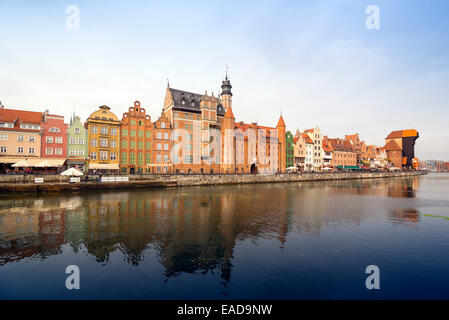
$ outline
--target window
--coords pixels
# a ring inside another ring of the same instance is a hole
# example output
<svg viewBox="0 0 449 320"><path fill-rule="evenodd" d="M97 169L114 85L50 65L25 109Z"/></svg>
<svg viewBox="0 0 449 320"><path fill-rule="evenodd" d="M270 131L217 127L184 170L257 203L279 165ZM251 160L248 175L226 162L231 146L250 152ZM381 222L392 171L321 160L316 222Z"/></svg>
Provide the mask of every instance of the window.
<svg viewBox="0 0 449 320"><path fill-rule="evenodd" d="M145 148L147 149L151 149L151 144L148 140L145 144Z"/></svg>
<svg viewBox="0 0 449 320"><path fill-rule="evenodd" d="M167 150L165 151L169 150L169 148L168 144L164 144L164 150Z"/></svg>
<svg viewBox="0 0 449 320"><path fill-rule="evenodd" d="M56 127L53 127L49 129L49 132L55 132L59 133L60 131L60 129Z"/></svg>
<svg viewBox="0 0 449 320"><path fill-rule="evenodd" d="M164 158L164 162L168 162L169 160L169 155L165 155L163 156Z"/></svg>
<svg viewBox="0 0 449 320"><path fill-rule="evenodd" d="M165 132L164 135L164 139L169 139L169 136L168 132Z"/></svg>
<svg viewBox="0 0 449 320"><path fill-rule="evenodd" d="M130 124L134 126L135 124L136 126L136 121L135 120L131 120L130 123Z"/></svg>
<svg viewBox="0 0 449 320"><path fill-rule="evenodd" d="M128 130L126 129L122 129L122 136L128 136Z"/></svg>
<svg viewBox="0 0 449 320"><path fill-rule="evenodd" d="M117 143L116 140L111 140L110 143L110 147L112 148L116 148L117 147Z"/></svg>
<svg viewBox="0 0 449 320"><path fill-rule="evenodd" d="M138 162L138 165L143 165L144 163L143 154L144 153L140 152L138 154L138 160L137 158Z"/></svg>
<svg viewBox="0 0 449 320"><path fill-rule="evenodd" d="M79 134L80 132L80 128L75 128L75 130L74 130L76 134Z"/></svg>
<svg viewBox="0 0 449 320"><path fill-rule="evenodd" d="M70 144L76 144L76 139L75 138L71 138L70 140Z"/></svg>
<svg viewBox="0 0 449 320"><path fill-rule="evenodd" d="M192 164L193 162L193 155L186 155L185 158L185 163L188 164Z"/></svg>
<svg viewBox="0 0 449 320"><path fill-rule="evenodd" d="M135 154L136 153L132 152L130 154L130 164L134 164L135 166L136 161Z"/></svg>
<svg viewBox="0 0 449 320"><path fill-rule="evenodd" d="M121 155L121 164L123 165L127 165L128 163L128 159L127 155L129 155L125 152L122 152Z"/></svg>
<svg viewBox="0 0 449 320"><path fill-rule="evenodd" d="M177 118L178 116L178 112L174 112L174 117Z"/></svg>
<svg viewBox="0 0 449 320"><path fill-rule="evenodd" d="M108 147L108 139L101 138L100 141L100 147Z"/></svg>
<svg viewBox="0 0 449 320"><path fill-rule="evenodd" d="M24 148L22 147L18 147L17 151L18 149L17 153L23 154L24 152Z"/></svg>
<svg viewBox="0 0 449 320"><path fill-rule="evenodd" d="M162 157L159 153L156 157L156 162L160 163L161 161L162 163Z"/></svg>
<svg viewBox="0 0 449 320"><path fill-rule="evenodd" d="M100 160L107 160L108 158L108 152L106 151L101 151L100 154Z"/></svg>
<svg viewBox="0 0 449 320"><path fill-rule="evenodd" d="M0 136L0 141L7 141L7 134L5 133L1 133Z"/></svg>
<svg viewBox="0 0 449 320"><path fill-rule="evenodd" d="M157 150L162 150L162 145L163 144L159 143L157 145Z"/></svg>
<svg viewBox="0 0 449 320"><path fill-rule="evenodd" d="M69 154L72 156L75 156L76 154L76 150L72 148L69 150Z"/></svg>
<svg viewBox="0 0 449 320"><path fill-rule="evenodd" d="M135 140L131 140L130 143L130 148L135 148L136 146L136 141Z"/></svg>
<svg viewBox="0 0 449 320"><path fill-rule="evenodd" d="M79 149L78 151L78 155L80 156L84 156L84 150L83 149Z"/></svg>
<svg viewBox="0 0 449 320"><path fill-rule="evenodd" d="M122 148L127 148L128 144L126 140L121 140L121 144Z"/></svg>
<svg viewBox="0 0 449 320"><path fill-rule="evenodd" d="M84 145L84 139L83 138L79 138L78 141L78 142L80 145Z"/></svg>
<svg viewBox="0 0 449 320"><path fill-rule="evenodd" d="M130 135L131 137L135 137L136 135L136 130L132 129L130 131Z"/></svg>
<svg viewBox="0 0 449 320"><path fill-rule="evenodd" d="M62 148L55 148L55 155L62 155Z"/></svg>
<svg viewBox="0 0 449 320"><path fill-rule="evenodd" d="M143 148L143 141L138 141L138 148L141 148L139 149Z"/></svg>
<svg viewBox="0 0 449 320"><path fill-rule="evenodd" d="M96 152L92 152L90 157L92 160L96 160L97 158L97 153Z"/></svg>
<svg viewBox="0 0 449 320"><path fill-rule="evenodd" d="M22 135L18 135L17 140L17 141L21 142L24 141L24 136Z"/></svg>
<svg viewBox="0 0 449 320"><path fill-rule="evenodd" d="M97 134L98 132L98 128L96 126L92 126L91 131L92 134Z"/></svg>
<svg viewBox="0 0 449 320"><path fill-rule="evenodd" d="M162 133L161 132L157 132L157 139L162 139Z"/></svg>
<svg viewBox="0 0 449 320"><path fill-rule="evenodd" d="M166 128L166 126L165 122L161 122L161 126L159 127L163 128Z"/></svg>
<svg viewBox="0 0 449 320"><path fill-rule="evenodd" d="M63 142L63 138L61 137L55 137L55 143L60 144L64 143Z"/></svg>
<svg viewBox="0 0 449 320"><path fill-rule="evenodd" d="M111 135L117 135L117 128L111 128Z"/></svg>
<svg viewBox="0 0 449 320"><path fill-rule="evenodd" d="M112 160L116 160L117 156L116 153L111 153L110 158Z"/></svg>
<svg viewBox="0 0 449 320"><path fill-rule="evenodd" d="M53 153L53 148L46 148L46 154L48 155L52 155Z"/></svg>
<svg viewBox="0 0 449 320"><path fill-rule="evenodd" d="M1 146L0 149L0 153L6 153L7 151L7 147L5 146Z"/></svg>
<svg viewBox="0 0 449 320"><path fill-rule="evenodd" d="M93 147L97 147L97 139L92 139L91 142L91 146Z"/></svg>
<svg viewBox="0 0 449 320"><path fill-rule="evenodd" d="M107 135L108 133L108 127L101 127L101 131L100 131L102 135Z"/></svg>
<svg viewBox="0 0 449 320"><path fill-rule="evenodd" d="M151 131L146 131L145 135L146 135L147 138L151 138Z"/></svg>
<svg viewBox="0 0 449 320"><path fill-rule="evenodd" d="M144 137L144 131L142 130L138 130L138 137Z"/></svg>
<svg viewBox="0 0 449 320"><path fill-rule="evenodd" d="M29 155L30 154L34 154L35 152L35 148L34 147L30 147L28 150Z"/></svg>
<svg viewBox="0 0 449 320"><path fill-rule="evenodd" d="M152 154L148 153L146 155L146 162L147 164L151 163L151 155Z"/></svg>
<svg viewBox="0 0 449 320"><path fill-rule="evenodd" d="M28 141L31 142L35 142L35 136L28 136Z"/></svg>

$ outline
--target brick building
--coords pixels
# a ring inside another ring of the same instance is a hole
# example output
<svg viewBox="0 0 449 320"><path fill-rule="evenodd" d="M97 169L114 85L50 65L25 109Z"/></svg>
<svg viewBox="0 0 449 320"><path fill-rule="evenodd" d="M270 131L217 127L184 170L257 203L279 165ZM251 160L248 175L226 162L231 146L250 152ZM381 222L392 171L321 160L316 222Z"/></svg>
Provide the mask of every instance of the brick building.
<svg viewBox="0 0 449 320"><path fill-rule="evenodd" d="M64 123L64 116L62 116L51 114L47 110L43 113L41 125L42 131L41 147L42 153L42 158L51 159L67 159L67 142L68 124Z"/></svg>
<svg viewBox="0 0 449 320"><path fill-rule="evenodd" d="M285 124L281 116L276 127L261 126L256 123L248 124L236 121L232 109L232 86L227 74L221 85L221 94L217 95L207 93L199 94L167 87L161 119L163 123L168 122L165 128L160 128L172 133L172 163L164 162L163 158L165 150L161 150L161 164L167 165L175 173L238 173L261 172L285 172L286 164L286 135ZM161 141L161 146L165 147L165 142Z"/></svg>
<svg viewBox="0 0 449 320"><path fill-rule="evenodd" d="M327 140L331 145L333 150L332 157L332 167L342 166L340 167L349 166L357 166L357 152L352 148L352 144L347 140L343 140L338 138L328 138Z"/></svg>
<svg viewBox="0 0 449 320"><path fill-rule="evenodd" d="M414 149L415 142L419 137L419 133L414 129L405 130L393 131L386 137L385 142L385 148L388 160L390 160L395 167L402 169L411 169L413 164L413 159L415 158Z"/></svg>
<svg viewBox="0 0 449 320"><path fill-rule="evenodd" d="M146 115L146 110L142 108L139 101L135 101L133 106L128 108L128 112L124 112L121 122L120 151L120 172L134 174L136 173L151 172L151 167L153 152L153 124L150 115Z"/></svg>

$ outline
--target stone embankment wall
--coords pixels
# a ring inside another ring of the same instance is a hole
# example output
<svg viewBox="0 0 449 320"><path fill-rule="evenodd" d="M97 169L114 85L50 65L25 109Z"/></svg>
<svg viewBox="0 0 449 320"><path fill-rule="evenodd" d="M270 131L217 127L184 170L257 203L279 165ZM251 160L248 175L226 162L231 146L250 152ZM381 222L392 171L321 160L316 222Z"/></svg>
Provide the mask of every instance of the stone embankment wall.
<svg viewBox="0 0 449 320"><path fill-rule="evenodd" d="M69 178L58 175L42 175L38 176L30 175L4 175L0 176L0 192L35 192L77 190L106 189L136 188L159 187L170 187L214 185L258 183L272 183L289 182L312 181L383 178L393 177L416 176L424 174L426 172L361 172L359 173L308 173L274 174L270 175L260 174L239 174L207 175L128 175L130 182L99 182L93 181L77 183L69 183ZM34 183L34 177L44 177L44 183ZM91 177L95 179L99 177Z"/></svg>

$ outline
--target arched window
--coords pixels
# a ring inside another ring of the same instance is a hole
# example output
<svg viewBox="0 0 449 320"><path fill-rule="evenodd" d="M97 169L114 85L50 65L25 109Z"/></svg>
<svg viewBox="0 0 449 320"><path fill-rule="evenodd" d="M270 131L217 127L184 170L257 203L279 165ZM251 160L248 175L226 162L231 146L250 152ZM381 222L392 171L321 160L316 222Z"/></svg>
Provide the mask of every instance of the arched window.
<svg viewBox="0 0 449 320"><path fill-rule="evenodd" d="M134 164L135 166L136 162L136 159L135 152L131 152L130 155L130 164Z"/></svg>

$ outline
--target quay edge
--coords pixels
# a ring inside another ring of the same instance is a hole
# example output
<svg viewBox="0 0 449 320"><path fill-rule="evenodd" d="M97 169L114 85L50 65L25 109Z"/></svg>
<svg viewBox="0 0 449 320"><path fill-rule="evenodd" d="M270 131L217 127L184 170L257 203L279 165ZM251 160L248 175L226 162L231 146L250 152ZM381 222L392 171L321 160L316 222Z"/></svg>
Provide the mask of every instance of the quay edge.
<svg viewBox="0 0 449 320"><path fill-rule="evenodd" d="M365 179L414 176L428 174L424 171L413 171L411 172L372 172L350 173L309 173L275 174L268 175L262 174L244 174L202 175L198 174L192 175L132 175L128 177L130 181L124 182L91 182L69 183L68 178L54 175L44 175L45 183L34 183L34 176L21 176L22 180L15 175L13 181L2 176L0 178L0 193L20 193L24 192L39 193L69 191L125 189L152 188L163 188L208 185L245 184L258 183L274 183L333 180Z"/></svg>

